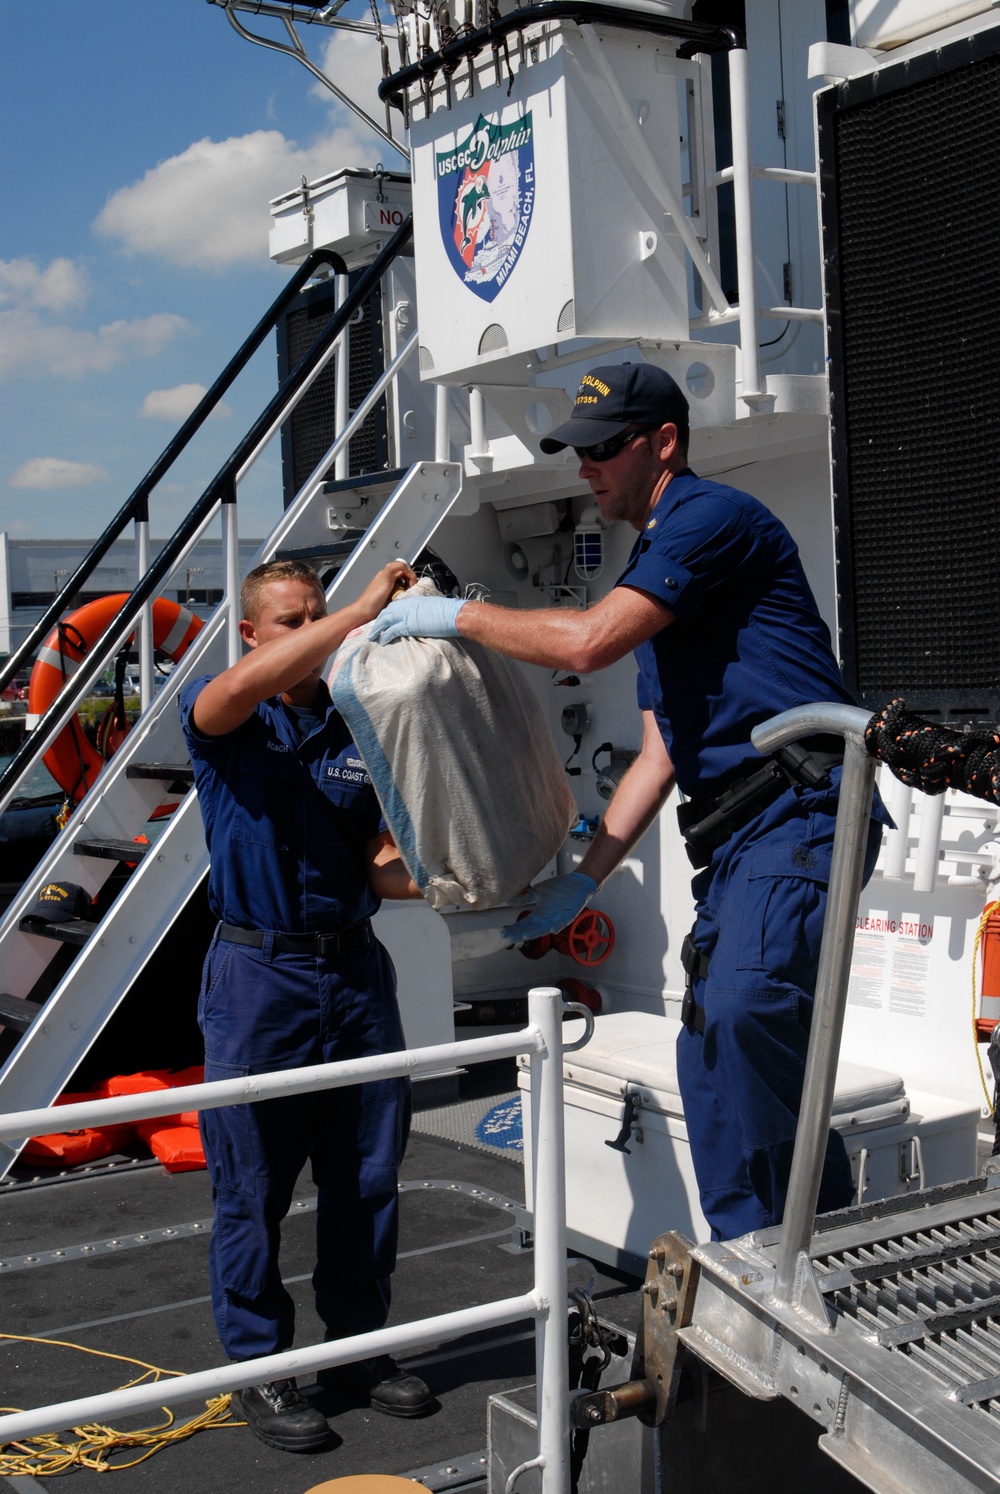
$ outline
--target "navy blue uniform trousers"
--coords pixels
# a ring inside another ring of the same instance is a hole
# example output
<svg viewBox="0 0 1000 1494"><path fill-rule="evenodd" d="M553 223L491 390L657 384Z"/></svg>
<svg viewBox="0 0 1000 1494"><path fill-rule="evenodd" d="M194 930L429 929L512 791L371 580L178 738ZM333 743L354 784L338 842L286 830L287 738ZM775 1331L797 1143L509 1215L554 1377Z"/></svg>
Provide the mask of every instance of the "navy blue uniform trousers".
<svg viewBox="0 0 1000 1494"><path fill-rule="evenodd" d="M330 1339L383 1327L388 1312L397 1241L397 1173L409 1131L410 1082L402 1078L201 1112L200 1123L213 1186L214 1219L210 1250L210 1280L213 1309L221 1344L232 1361L290 1349L294 1332L294 1303L281 1281L278 1259L281 1223L290 1206L294 1186L308 1159L317 1188L315 1300ZM402 1049L404 1043L395 995L395 975L387 952L374 938L366 949L327 959L213 941L206 960L198 1011L206 1052L205 1081L355 1058Z"/></svg>
<svg viewBox="0 0 1000 1494"><path fill-rule="evenodd" d="M692 936L698 950L710 959L707 976L695 980L692 994L704 1011L704 1034L685 1027L677 1042L678 1079L703 1211L716 1239L729 1239L782 1221L802 1088L827 892L836 815L838 770L831 790L790 789L715 852L712 862L693 879L697 916ZM855 1188L843 1138L830 1131L818 1204L821 1213L849 1205ZM871 875L881 837L881 825L872 823L864 879Z"/></svg>

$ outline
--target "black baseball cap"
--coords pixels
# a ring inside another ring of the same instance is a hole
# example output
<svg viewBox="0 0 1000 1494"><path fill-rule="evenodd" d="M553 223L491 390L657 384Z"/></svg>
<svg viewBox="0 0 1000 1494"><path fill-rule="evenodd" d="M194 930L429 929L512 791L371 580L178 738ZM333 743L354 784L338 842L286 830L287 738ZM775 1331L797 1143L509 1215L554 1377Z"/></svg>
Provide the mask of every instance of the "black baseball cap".
<svg viewBox="0 0 1000 1494"><path fill-rule="evenodd" d="M43 886L23 916L24 920L30 920L45 923L63 923L78 917L83 917L93 912L93 902L79 885L68 882L50 882Z"/></svg>
<svg viewBox="0 0 1000 1494"><path fill-rule="evenodd" d="M569 446L586 447L619 435L632 426L638 429L654 429L665 423L675 423L686 438L689 422L689 404L677 383L667 372L649 363L623 363L595 368L584 375L578 390L571 418L540 441L541 452L553 454Z"/></svg>

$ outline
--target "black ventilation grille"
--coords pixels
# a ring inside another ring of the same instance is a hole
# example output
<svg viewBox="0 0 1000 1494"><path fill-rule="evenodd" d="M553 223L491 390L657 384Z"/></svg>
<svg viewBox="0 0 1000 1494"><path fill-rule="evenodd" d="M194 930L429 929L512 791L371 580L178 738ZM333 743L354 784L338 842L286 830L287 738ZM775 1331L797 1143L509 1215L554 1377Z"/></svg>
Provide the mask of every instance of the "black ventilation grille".
<svg viewBox="0 0 1000 1494"><path fill-rule="evenodd" d="M285 506L289 504L332 443L336 435L334 366L332 360L307 392L282 429L283 485ZM331 281L306 289L278 326L279 378L284 378L305 353L335 312L335 288ZM349 408L353 412L382 372L381 290L377 287L349 327ZM388 461L387 412L384 397L369 415L348 446L349 475L354 476L386 468Z"/></svg>
<svg viewBox="0 0 1000 1494"><path fill-rule="evenodd" d="M835 503L841 650L848 684L872 708L901 693L913 709L956 722L1000 718L1000 81L1000 31L995 31L824 92L819 100L824 249L830 345Z"/></svg>

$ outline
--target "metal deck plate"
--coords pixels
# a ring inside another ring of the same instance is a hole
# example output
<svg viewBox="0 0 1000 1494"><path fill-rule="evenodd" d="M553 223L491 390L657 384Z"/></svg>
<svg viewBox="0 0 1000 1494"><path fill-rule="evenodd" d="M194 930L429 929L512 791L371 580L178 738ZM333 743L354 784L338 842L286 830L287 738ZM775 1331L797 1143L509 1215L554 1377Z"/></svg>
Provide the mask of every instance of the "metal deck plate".
<svg viewBox="0 0 1000 1494"><path fill-rule="evenodd" d="M692 1325L680 1334L688 1348L749 1394L764 1398L782 1395L815 1419L823 1448L866 1485L885 1494L957 1494L961 1491L1000 1490L1000 1196L991 1179L975 1179L966 1184L912 1194L879 1221L865 1208L824 1217L808 1252L828 1322L772 1299L779 1230L696 1249L702 1272Z"/></svg>

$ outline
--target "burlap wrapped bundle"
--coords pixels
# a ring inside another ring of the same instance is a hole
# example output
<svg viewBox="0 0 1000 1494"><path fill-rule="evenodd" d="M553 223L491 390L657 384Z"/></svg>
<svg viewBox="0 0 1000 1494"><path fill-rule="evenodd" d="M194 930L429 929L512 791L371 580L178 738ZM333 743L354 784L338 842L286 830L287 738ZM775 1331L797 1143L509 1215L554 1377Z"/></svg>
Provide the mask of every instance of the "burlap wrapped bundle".
<svg viewBox="0 0 1000 1494"><path fill-rule="evenodd" d="M518 665L471 642L402 638L386 646L369 641L367 627L350 634L336 654L328 680L333 701L344 718L367 769L390 830L413 879L433 908L452 905L486 908L498 906L525 888L555 855L578 813L539 703ZM420 595L435 594L431 582L420 582Z"/></svg>

